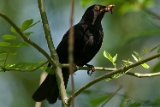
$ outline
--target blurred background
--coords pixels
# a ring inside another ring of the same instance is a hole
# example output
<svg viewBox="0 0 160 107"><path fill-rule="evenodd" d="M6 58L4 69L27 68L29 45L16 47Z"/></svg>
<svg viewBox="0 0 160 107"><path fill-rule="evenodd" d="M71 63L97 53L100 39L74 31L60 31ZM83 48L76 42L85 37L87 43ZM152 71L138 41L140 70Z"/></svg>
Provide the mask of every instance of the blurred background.
<svg viewBox="0 0 160 107"><path fill-rule="evenodd" d="M103 27L104 31L104 41L101 49L94 59L89 63L95 66L110 67L114 67L103 55L103 51L105 50L113 55L118 54L117 65L118 68L122 66L122 60L131 59L129 60L134 61L132 57L133 51L136 51L142 54L142 50L146 48L151 49L156 46L160 44L160 0L75 0L74 24L78 23L80 20L87 7L94 4L100 4L105 5L114 4L117 6L112 10L114 11L112 15L110 13L106 13L102 22ZM107 82L104 80L92 86L75 98L75 103L76 107L100 107L108 97L118 89L122 85L122 89L103 107L124 107L127 101L129 100L133 102L139 102L142 104L146 101L155 102L159 102L160 107L160 87L159 85L160 77L140 78L135 77L127 75L123 75L125 76ZM41 73L44 71L38 70L34 72L16 72L12 71L6 72L0 72L0 107L34 107L35 103L31 97L34 92L37 88L39 83ZM45 50L49 53L46 41L44 35L41 19L39 12L37 0L0 0L0 11L9 17L14 22L19 26L27 19L34 19L35 22L39 21L41 22L28 30L34 33L29 37L39 45ZM69 28L69 22L71 6L71 0L46 0L45 3L46 10L49 22L54 43L56 47L60 41L61 41L62 37ZM19 48L17 56L9 56L8 63L22 62L35 62L47 60L44 56L31 46ZM106 71L96 71L92 76L88 76L86 71L81 70L75 73L74 77L75 81L75 90L97 77L106 73ZM160 61L156 59L146 63L150 65L150 68L147 70L140 66L133 69L131 72L146 73L160 71ZM10 26L4 19L0 18L0 41L2 41L1 35L12 33L10 31ZM43 101L42 107L61 107L61 102L59 101L53 105L49 105L47 101ZM69 94L71 90L70 81L67 90ZM156 53L156 51L148 54L144 57L150 56ZM146 107L152 107L150 104ZM5 57L6 56L0 56L0 58ZM135 106L137 107L143 107L142 106ZM4 64L0 63L2 65Z"/></svg>

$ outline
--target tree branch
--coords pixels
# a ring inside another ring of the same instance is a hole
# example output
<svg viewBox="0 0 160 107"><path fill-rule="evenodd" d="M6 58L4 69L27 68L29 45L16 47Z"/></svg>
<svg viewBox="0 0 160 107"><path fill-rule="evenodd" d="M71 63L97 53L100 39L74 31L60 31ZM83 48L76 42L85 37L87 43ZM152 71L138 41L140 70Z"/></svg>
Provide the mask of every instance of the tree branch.
<svg viewBox="0 0 160 107"><path fill-rule="evenodd" d="M104 79L110 78L111 77L116 74L121 73L123 73L128 70L135 67L140 65L153 59L160 57L160 53L158 53L152 56L142 60L134 63L128 66L124 67L121 68L111 72L107 73L106 74L99 77L88 83L77 90L74 94L75 97L87 88L96 83ZM68 104L70 104L72 100L72 96L70 96L70 98L68 100Z"/></svg>
<svg viewBox="0 0 160 107"><path fill-rule="evenodd" d="M156 76L160 76L160 72L152 73L144 73L146 74L138 73L128 72L125 74L132 76L134 76L140 78L152 77ZM33 72L37 70L41 67L48 63L48 61L45 61L45 62L33 69L29 70L17 69L19 70L12 68L14 69L10 68L6 68L0 67L5 71L11 71L26 72ZM112 68L100 67L94 67L96 71L112 71L116 70L116 68ZM91 68L88 67L76 66L76 70L88 70ZM62 64L61 67L64 68L68 68L69 66L69 64Z"/></svg>
<svg viewBox="0 0 160 107"><path fill-rule="evenodd" d="M50 29L48 21L45 10L44 5L44 1L42 0L38 0L38 2L40 13L42 20L43 26L45 33L45 37L47 41L48 46L52 57L55 61L56 65L55 70L56 78L60 94L62 101L62 105L63 107L67 107L66 100L68 99L67 96L65 88L62 74L62 70L60 65L59 63L59 59L55 48L52 40ZM51 64L54 66L52 63Z"/></svg>

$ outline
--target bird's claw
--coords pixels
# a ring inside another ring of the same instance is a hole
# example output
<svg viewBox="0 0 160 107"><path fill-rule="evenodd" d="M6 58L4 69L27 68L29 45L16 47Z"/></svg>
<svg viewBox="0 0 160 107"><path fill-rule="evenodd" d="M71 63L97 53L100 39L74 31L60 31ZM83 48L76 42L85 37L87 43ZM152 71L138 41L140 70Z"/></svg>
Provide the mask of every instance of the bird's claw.
<svg viewBox="0 0 160 107"><path fill-rule="evenodd" d="M86 64L86 66L90 68L89 69L87 72L87 73L90 77L95 70L94 66L92 65ZM90 73L90 71L91 71L91 72Z"/></svg>

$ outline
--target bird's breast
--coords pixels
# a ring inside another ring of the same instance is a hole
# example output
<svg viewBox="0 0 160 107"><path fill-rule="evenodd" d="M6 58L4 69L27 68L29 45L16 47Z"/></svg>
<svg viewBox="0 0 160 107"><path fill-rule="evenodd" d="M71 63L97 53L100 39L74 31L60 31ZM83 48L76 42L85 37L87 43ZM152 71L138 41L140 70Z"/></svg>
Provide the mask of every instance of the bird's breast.
<svg viewBox="0 0 160 107"><path fill-rule="evenodd" d="M93 47L99 45L97 44L101 44L103 38L103 34L100 34L103 32L98 31L94 32L88 32L85 34L89 34L85 36L86 45Z"/></svg>

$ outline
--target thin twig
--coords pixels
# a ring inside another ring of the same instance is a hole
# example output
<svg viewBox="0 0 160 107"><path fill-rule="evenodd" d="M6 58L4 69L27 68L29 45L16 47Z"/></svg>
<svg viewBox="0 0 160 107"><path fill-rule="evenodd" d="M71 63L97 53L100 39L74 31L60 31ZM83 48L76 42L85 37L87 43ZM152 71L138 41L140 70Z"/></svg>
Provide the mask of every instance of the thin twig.
<svg viewBox="0 0 160 107"><path fill-rule="evenodd" d="M77 90L74 95L75 95L75 97L87 88L96 83L104 79L110 78L112 76L118 73L123 73L128 70L135 67L140 65L153 59L160 57L160 53L158 53L152 56L142 60L134 63L128 66L124 67L121 68L111 72L107 73L106 74L99 77L88 83L82 87ZM72 96L70 96L70 98L68 100L68 104L70 104L72 100Z"/></svg>
<svg viewBox="0 0 160 107"><path fill-rule="evenodd" d="M72 93L72 97L73 95L72 100L72 104L71 102L72 107L76 107L74 105L74 79L73 72L74 74L73 66L74 60L73 56L74 48L74 34L73 21L74 7L74 0L72 0L71 4L71 8L70 21L70 26L69 37L68 41L69 45L68 47L68 51L69 55L68 53L69 57L68 55L69 61L69 71L71 75L71 79Z"/></svg>

